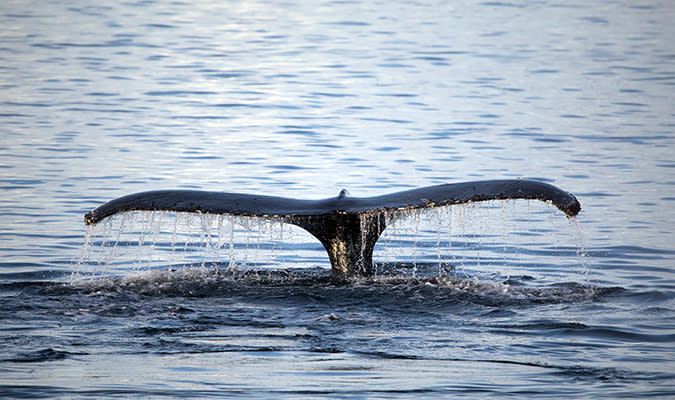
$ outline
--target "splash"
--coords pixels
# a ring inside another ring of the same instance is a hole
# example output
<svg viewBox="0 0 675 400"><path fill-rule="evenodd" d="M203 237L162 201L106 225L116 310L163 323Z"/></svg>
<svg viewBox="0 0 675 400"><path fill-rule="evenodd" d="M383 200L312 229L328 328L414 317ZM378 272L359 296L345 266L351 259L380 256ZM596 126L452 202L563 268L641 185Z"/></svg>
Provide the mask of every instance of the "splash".
<svg viewBox="0 0 675 400"><path fill-rule="evenodd" d="M571 266L580 265L587 282L590 271L579 224L573 221L573 232L562 223L552 206L545 203L528 201L526 207L521 206L522 201L508 200L472 203L447 207L390 211L384 214L384 221L387 225L374 250L375 274L382 277L401 276L412 278L435 276L498 282L534 281L544 284L577 280L570 274ZM278 219L165 211L130 211L114 215L95 225L89 225L79 260L73 275L73 280L110 276L122 276L136 271L200 269L232 270L238 267L264 271L297 268L331 268L323 247L315 238L302 229Z"/></svg>
<svg viewBox="0 0 675 400"><path fill-rule="evenodd" d="M570 284L530 287L498 282L484 281L446 276L379 276L346 278L333 276L327 268L317 268L282 270L256 270L247 268L236 267L223 269L206 269L198 268L175 270L149 270L133 273L120 277L107 277L76 281L61 287L53 286L45 290L65 294L70 293L93 294L97 296L132 298L139 295L163 298L168 297L262 299L323 298L333 302L342 299L367 304L373 300L380 303L409 301L433 304L464 302L481 305L499 307L517 304L522 305L551 304L596 301L607 295L613 294L621 288L601 288L580 284Z"/></svg>
<svg viewBox="0 0 675 400"><path fill-rule="evenodd" d="M134 211L119 214L106 219L100 224L88 226L85 242L73 278L82 278L87 276L122 275L131 271L166 269L205 268L233 268L239 266L255 268L269 268L290 259L281 252L279 243L286 243L284 250L294 251L300 260L314 249L320 250L309 235L299 228L286 225L277 220L225 215L182 213L163 211Z"/></svg>

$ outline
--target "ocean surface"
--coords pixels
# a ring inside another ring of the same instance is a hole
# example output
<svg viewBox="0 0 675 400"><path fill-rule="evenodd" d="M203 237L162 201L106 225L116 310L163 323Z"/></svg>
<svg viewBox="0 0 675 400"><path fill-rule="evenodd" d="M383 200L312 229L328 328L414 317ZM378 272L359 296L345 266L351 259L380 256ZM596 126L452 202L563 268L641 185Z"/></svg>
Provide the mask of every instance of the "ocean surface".
<svg viewBox="0 0 675 400"><path fill-rule="evenodd" d="M589 398L674 398L675 386L675 2L662 0L465 2L255 1L5 1L0 6L0 398L436 398L440 397ZM577 195L583 211L571 220L547 203L523 200L482 202L410 213L386 230L375 248L373 278L335 278L322 245L300 228L255 218L164 212L123 212L88 228L83 214L124 194L157 189L196 189L315 199L335 196L344 188L359 198L449 182L517 178L539 179Z"/></svg>

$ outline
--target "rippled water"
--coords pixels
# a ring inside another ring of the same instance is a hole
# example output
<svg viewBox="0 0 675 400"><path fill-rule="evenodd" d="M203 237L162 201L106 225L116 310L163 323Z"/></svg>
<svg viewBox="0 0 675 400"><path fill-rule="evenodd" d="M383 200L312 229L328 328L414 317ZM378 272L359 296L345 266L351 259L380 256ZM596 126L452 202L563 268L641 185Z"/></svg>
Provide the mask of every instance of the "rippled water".
<svg viewBox="0 0 675 400"><path fill-rule="evenodd" d="M375 398L440 396L568 398L673 397L675 339L674 150L675 7L668 1L608 2L363 3L359 2L139 2L113 3L8 1L0 5L0 396L12 398L61 397L180 397ZM376 277L342 280L331 276L322 246L300 229L253 220L161 213L121 214L86 231L82 215L104 202L127 193L156 189L194 188L314 199L335 196L343 187L359 198L445 182L520 177L543 180L575 193L583 205L581 214L572 222L546 204L523 201L477 204L414 214L386 231L375 250Z"/></svg>

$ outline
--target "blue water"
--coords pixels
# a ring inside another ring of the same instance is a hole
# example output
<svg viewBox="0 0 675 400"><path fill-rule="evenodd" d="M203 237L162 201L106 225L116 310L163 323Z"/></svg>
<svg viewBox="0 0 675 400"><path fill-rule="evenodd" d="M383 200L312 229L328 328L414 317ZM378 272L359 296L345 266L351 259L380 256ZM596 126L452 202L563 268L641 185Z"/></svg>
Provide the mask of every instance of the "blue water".
<svg viewBox="0 0 675 400"><path fill-rule="evenodd" d="M675 100L675 6L669 1L501 2L221 2L54 2L4 1L0 13L0 398L186 397L301 398L483 397L586 398L675 397L675 249L673 245L675 213ZM252 220L160 213L122 214L87 230L82 215L104 202L129 193L154 189L193 188L314 199L335 196L343 187L359 198L445 182L520 177L546 181L576 194L584 208L572 222L547 204L527 201L491 202L413 215L386 231L375 251L376 277L335 280L321 245L299 229Z"/></svg>

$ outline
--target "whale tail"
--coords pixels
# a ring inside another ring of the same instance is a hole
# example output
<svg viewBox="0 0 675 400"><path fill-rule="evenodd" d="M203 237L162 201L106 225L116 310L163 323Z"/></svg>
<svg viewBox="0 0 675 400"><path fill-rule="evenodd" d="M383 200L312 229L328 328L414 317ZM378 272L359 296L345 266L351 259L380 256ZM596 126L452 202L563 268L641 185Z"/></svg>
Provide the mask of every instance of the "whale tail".
<svg viewBox="0 0 675 400"><path fill-rule="evenodd" d="M209 213L257 217L274 219L300 226L319 240L327 251L334 275L373 275L372 255L375 244L390 220L403 211L489 200L524 199L538 200L552 203L569 217L577 215L581 209L580 203L573 195L549 184L530 180L491 180L437 185L366 198L349 197L344 189L337 197L320 200L302 200L279 197L232 193L189 190L164 190L135 193L112 200L87 213L84 218L86 224L95 224L103 219L116 213L135 210Z"/></svg>

